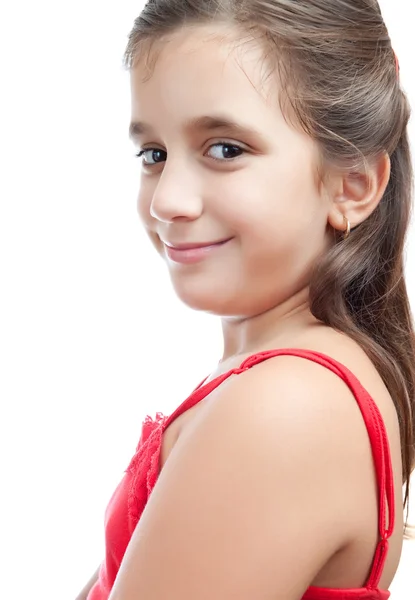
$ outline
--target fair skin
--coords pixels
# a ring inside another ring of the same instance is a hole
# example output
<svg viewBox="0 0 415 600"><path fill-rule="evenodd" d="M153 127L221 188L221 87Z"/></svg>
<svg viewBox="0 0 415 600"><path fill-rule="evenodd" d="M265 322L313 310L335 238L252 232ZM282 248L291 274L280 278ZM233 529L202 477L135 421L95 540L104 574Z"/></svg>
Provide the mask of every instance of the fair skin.
<svg viewBox="0 0 415 600"><path fill-rule="evenodd" d="M317 148L312 140L285 120L277 103L278 82L261 80L261 50L254 45L235 51L231 35L220 43L211 35L219 26L180 30L166 40L149 79L141 62L132 71L132 122L145 124L133 127L136 147L145 151L138 207L146 232L166 262L175 291L190 307L222 317L225 353L216 374L239 364L245 356L264 349L308 344L320 350L343 345L345 361L360 350L317 323L306 303L311 266L333 241L333 229L344 230L343 214L355 226L369 216L381 199L389 177L389 158L385 155L373 164L369 173L345 173L333 168L322 187L316 177ZM220 385L186 423L166 457L159 478L127 550L109 600L231 600L298 600L337 555L354 544L368 522L370 540L345 575L342 568L322 582L345 587L362 586L376 546L376 487L366 433L351 392L337 376L313 363L293 357L277 357ZM395 436L394 457L399 456L398 433L391 401L362 351L355 366L360 376L366 371L384 406L391 435ZM172 260L163 242L173 245L225 241L202 260L189 264ZM251 131L215 125L203 116L230 118Z"/></svg>

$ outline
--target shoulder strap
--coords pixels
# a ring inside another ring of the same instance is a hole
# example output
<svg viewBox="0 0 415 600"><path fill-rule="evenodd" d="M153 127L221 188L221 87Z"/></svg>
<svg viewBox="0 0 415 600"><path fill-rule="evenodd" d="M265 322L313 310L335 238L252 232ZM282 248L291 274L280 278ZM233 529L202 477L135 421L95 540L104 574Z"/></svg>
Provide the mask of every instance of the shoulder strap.
<svg viewBox="0 0 415 600"><path fill-rule="evenodd" d="M365 587L372 589L377 588L385 564L388 548L388 539L393 533L395 521L394 490L393 475L389 444L383 419L375 402L353 373L345 366L329 356L315 351L292 348L264 351L249 357L236 369L231 370L207 383L202 382L190 396L171 416L165 423L165 427L179 415L196 404L209 394L231 375L237 375L268 359L284 355L294 356L315 362L330 370L342 379L353 393L361 411L368 433L371 445L378 485L379 495L379 528L380 540L377 547L369 577Z"/></svg>

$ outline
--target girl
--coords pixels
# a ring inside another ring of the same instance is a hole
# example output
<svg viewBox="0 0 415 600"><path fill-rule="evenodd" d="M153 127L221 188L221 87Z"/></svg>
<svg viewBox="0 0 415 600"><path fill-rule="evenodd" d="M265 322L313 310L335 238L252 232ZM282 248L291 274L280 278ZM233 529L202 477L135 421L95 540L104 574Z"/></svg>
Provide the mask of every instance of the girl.
<svg viewBox="0 0 415 600"><path fill-rule="evenodd" d="M166 262L175 291L188 306L220 316L223 326L224 354L216 369L170 417L146 418L137 450L106 511L106 559L79 597L95 600L385 600L399 563L404 530L402 505L407 504L409 476L414 466L415 355L414 333L404 278L403 251L410 216L411 162L407 139L408 104L399 84L398 65L376 0L150 0L133 26L125 58L131 74L132 104L131 136L137 145L142 174L137 208L153 245Z"/></svg>

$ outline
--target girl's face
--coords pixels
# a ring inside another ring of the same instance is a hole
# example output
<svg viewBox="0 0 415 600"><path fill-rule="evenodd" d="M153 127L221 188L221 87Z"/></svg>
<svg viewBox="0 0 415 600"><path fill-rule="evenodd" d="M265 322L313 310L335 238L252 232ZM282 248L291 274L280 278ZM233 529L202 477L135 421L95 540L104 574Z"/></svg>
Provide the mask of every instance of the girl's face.
<svg viewBox="0 0 415 600"><path fill-rule="evenodd" d="M138 210L145 227L156 248L166 261L176 293L188 306L223 316L250 317L274 308L307 288L312 266L328 243L327 218L329 207L316 175L317 149L312 140L285 120L278 104L278 84L275 77L266 77L261 49L253 44L238 47L229 35L218 38L219 26L183 29L159 43L160 51L150 78L142 61L132 71L132 135L139 151L143 153L140 159L141 182L138 200Z"/></svg>

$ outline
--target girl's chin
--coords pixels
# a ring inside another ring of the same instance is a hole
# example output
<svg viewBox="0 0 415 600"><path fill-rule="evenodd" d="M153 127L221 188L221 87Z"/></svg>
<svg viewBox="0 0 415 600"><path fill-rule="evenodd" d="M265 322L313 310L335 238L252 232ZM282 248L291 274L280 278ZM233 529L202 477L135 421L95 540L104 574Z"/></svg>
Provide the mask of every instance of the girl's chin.
<svg viewBox="0 0 415 600"><path fill-rule="evenodd" d="M179 300L193 310L200 311L212 314L221 315L226 303L225 298L221 298L213 291L220 286L204 286L199 280L199 285L195 282L188 282L178 281L173 273L171 278L174 290Z"/></svg>
<svg viewBox="0 0 415 600"><path fill-rule="evenodd" d="M182 282L178 282L173 279L173 288L178 299L185 305L193 310L209 314L220 317L233 317L240 314L241 307L238 299L238 295L232 295L228 286L224 288L221 282L217 282L217 284L204 287L201 285L182 285Z"/></svg>

